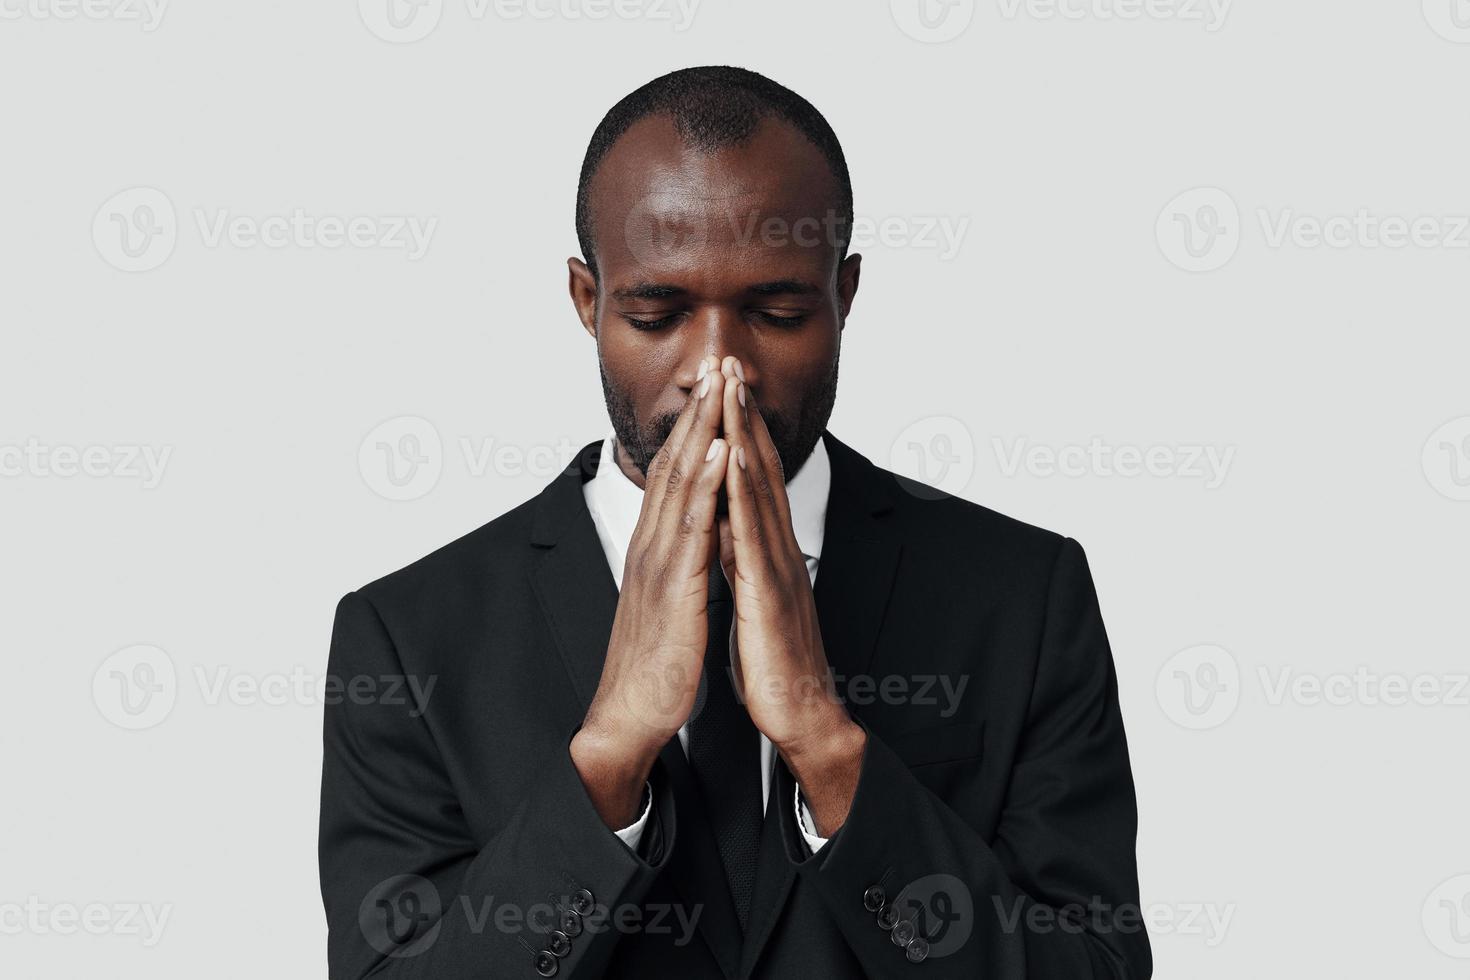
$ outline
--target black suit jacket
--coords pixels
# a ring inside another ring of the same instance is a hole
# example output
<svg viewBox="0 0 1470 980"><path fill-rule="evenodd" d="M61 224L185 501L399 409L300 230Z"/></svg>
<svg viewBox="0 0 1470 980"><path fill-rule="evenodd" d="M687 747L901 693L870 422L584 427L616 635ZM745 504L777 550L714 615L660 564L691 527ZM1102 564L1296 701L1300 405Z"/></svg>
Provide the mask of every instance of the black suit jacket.
<svg viewBox="0 0 1470 980"><path fill-rule="evenodd" d="M597 686L619 594L583 499L582 483L595 471L601 443L590 444L540 495L428 557L344 597L337 608L328 667L338 696L328 698L319 848L331 977L458 980L539 976L719 978L968 977L1147 978L1152 964L1137 905L1135 799L1110 652L1083 550L1072 541L890 474L827 434L833 479L815 593L826 652L852 715L868 730L868 744L850 817L825 847L810 855L795 823L792 774L778 761L767 810L748 934L741 938L711 831L677 738L666 746L652 774L654 813L637 854L599 819L569 758L568 745Z"/></svg>

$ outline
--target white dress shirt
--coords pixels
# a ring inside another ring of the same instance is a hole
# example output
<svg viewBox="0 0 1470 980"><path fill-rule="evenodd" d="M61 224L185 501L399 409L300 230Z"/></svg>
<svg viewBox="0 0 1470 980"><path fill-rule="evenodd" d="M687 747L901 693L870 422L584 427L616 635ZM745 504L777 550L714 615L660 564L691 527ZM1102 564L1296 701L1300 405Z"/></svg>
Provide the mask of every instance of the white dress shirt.
<svg viewBox="0 0 1470 980"><path fill-rule="evenodd" d="M603 442L597 474L583 485L584 496L605 555L617 585L620 590L627 551L642 508L643 491L624 474L615 459L615 435L610 433ZM824 444L820 438L808 459L786 485L795 538L803 554L811 581L815 582L822 544L831 478L830 462ZM760 737L762 812L766 810L776 753L770 740L762 733ZM798 824L813 854L828 841L815 833L815 823L797 790L796 802ZM645 792L644 809L635 823L616 832L628 847L636 850L645 829L651 807L651 790ZM688 755L688 722L678 730L679 741Z"/></svg>

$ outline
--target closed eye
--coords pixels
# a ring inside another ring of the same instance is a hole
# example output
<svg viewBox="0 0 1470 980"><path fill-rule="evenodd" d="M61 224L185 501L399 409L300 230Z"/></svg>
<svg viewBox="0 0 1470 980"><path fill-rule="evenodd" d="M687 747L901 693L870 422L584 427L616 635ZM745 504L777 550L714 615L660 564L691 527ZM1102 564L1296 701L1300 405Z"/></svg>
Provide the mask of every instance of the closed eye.
<svg viewBox="0 0 1470 980"><path fill-rule="evenodd" d="M786 314L788 315L777 314L766 311L756 310L755 314L760 320L772 326L791 328L799 326L809 317L809 313Z"/></svg>
<svg viewBox="0 0 1470 980"><path fill-rule="evenodd" d="M655 318L641 318L626 314L620 314L627 323L635 329L646 331L655 331L670 326L679 318L680 314L675 313Z"/></svg>

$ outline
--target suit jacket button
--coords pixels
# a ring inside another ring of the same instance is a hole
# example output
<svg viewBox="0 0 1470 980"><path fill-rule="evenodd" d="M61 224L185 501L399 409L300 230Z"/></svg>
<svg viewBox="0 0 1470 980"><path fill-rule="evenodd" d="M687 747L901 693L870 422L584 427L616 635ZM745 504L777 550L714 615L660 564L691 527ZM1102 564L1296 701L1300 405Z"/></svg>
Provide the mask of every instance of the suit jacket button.
<svg viewBox="0 0 1470 980"><path fill-rule="evenodd" d="M573 894L571 904L572 908L580 915L585 917L590 914L595 905L594 897L590 890L583 888Z"/></svg>
<svg viewBox="0 0 1470 980"><path fill-rule="evenodd" d="M886 894L881 885L873 885L865 890L863 897L864 907L871 912L877 912L886 903Z"/></svg>
<svg viewBox="0 0 1470 980"><path fill-rule="evenodd" d="M914 963L918 963L924 960L927 956L929 952L929 943L922 937L915 937L908 945L906 949L906 956L909 961Z"/></svg>
<svg viewBox="0 0 1470 980"><path fill-rule="evenodd" d="M560 920L560 931L564 933L571 938L575 938L581 934L583 930L582 916L574 909L567 908L563 911Z"/></svg>
<svg viewBox="0 0 1470 980"><path fill-rule="evenodd" d="M896 910L891 906L884 905L877 913L876 920L881 929L887 930L891 930L898 920Z"/></svg>
<svg viewBox="0 0 1470 980"><path fill-rule="evenodd" d="M563 958L571 952L571 940L563 931L556 930L550 933L547 948L556 958Z"/></svg>
<svg viewBox="0 0 1470 980"><path fill-rule="evenodd" d="M534 965L537 973L542 977L550 978L558 974L559 964L557 958L548 951L542 950L535 954Z"/></svg>
<svg viewBox="0 0 1470 980"><path fill-rule="evenodd" d="M897 946L906 947L916 937L916 930L912 920L899 920L894 926L890 934L891 941Z"/></svg>

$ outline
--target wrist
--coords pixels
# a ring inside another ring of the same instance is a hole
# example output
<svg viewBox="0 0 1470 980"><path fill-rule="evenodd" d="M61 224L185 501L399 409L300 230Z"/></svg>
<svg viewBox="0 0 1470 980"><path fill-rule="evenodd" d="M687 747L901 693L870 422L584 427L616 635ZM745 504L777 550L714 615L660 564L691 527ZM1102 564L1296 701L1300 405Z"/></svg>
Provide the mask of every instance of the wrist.
<svg viewBox="0 0 1470 980"><path fill-rule="evenodd" d="M573 736L569 750L573 763L596 810L610 828L616 830L629 826L637 819L643 798L644 789L658 752L650 751L584 727Z"/></svg>
<svg viewBox="0 0 1470 980"><path fill-rule="evenodd" d="M818 736L804 740L803 744L782 748L782 755L798 784L801 797L806 803L816 826L817 836L829 839L845 824L856 794L866 747L866 731L844 713L842 720Z"/></svg>
<svg viewBox="0 0 1470 980"><path fill-rule="evenodd" d="M841 716L810 735L789 741L778 748L789 769L803 787L830 783L834 775L855 774L859 768L866 745L866 731L843 711Z"/></svg>

